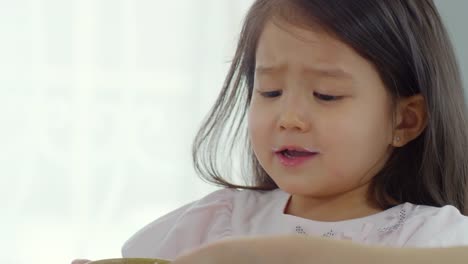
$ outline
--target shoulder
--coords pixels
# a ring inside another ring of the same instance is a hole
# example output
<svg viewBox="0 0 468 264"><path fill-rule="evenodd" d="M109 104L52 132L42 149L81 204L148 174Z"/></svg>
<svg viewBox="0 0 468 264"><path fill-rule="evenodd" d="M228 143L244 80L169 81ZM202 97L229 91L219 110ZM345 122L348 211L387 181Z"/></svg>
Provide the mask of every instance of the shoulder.
<svg viewBox="0 0 468 264"><path fill-rule="evenodd" d="M468 245L468 217L460 213L458 209L450 205L439 207L416 205L408 220L405 224L406 230L410 234L404 246L409 247L444 247Z"/></svg>
<svg viewBox="0 0 468 264"><path fill-rule="evenodd" d="M255 201L262 200L260 192L245 190L228 189L227 188L213 192L198 200L183 206L163 216L148 224L127 240L122 248L122 257L137 257L160 258L172 259L179 255L208 243L230 236L232 232L232 215L249 210L250 207L254 207Z"/></svg>

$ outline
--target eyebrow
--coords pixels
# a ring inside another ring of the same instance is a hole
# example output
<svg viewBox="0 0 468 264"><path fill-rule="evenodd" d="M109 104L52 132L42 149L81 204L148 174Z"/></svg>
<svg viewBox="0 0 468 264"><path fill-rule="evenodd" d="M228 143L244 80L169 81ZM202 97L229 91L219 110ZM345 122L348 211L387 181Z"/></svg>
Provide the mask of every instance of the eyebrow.
<svg viewBox="0 0 468 264"><path fill-rule="evenodd" d="M302 72L306 74L318 74L324 76L330 77L339 78L353 79L351 73L347 72L340 68L324 67L306 67L302 69ZM285 70L286 66L263 66L261 65L256 67L255 72L258 74L263 74L267 75L270 74L274 74Z"/></svg>

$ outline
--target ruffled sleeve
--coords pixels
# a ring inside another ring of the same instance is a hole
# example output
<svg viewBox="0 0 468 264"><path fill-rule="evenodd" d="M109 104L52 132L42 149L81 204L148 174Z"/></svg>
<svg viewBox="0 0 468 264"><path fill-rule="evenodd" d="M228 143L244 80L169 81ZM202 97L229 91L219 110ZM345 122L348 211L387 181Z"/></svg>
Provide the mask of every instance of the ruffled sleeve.
<svg viewBox="0 0 468 264"><path fill-rule="evenodd" d="M218 240L231 234L231 224L232 204L233 196L239 191L231 189L223 189L214 192L199 200L186 205L156 220L144 227L126 241L122 248L122 257L155 258L159 258L172 260L180 255L204 245Z"/></svg>
<svg viewBox="0 0 468 264"><path fill-rule="evenodd" d="M444 206L435 213L427 216L426 220L419 225L419 227L408 240L405 245L405 247L443 247L464 246L468 246L468 217L463 215L453 206Z"/></svg>

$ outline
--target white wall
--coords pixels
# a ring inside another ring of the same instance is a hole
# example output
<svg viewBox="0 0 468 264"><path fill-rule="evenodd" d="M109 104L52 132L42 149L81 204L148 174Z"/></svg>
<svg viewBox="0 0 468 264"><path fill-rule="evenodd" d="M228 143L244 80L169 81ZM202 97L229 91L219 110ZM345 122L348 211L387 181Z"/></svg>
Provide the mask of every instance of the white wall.
<svg viewBox="0 0 468 264"><path fill-rule="evenodd" d="M468 101L468 49L465 47L468 47L468 30L466 25L466 19L468 7L468 1L464 0L435 0L435 2L447 28L450 34L452 40L454 44L463 79L464 79L464 85L466 98Z"/></svg>
<svg viewBox="0 0 468 264"><path fill-rule="evenodd" d="M134 232L148 222L181 205L206 194L214 188L198 179L192 169L190 151L191 141L201 120L205 115L221 87L241 23L242 18L250 1L212 0L183 0L179 1L145 0L0 0L0 177L1 191L0 260L9 264L42 263L68 263L73 257L86 257L94 259L120 256L120 246Z"/></svg>

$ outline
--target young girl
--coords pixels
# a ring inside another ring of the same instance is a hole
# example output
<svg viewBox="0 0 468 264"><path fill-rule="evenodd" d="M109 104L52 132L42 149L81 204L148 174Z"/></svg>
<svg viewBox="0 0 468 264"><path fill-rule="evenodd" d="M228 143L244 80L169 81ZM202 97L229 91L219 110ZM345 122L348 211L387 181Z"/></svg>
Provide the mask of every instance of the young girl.
<svg viewBox="0 0 468 264"><path fill-rule="evenodd" d="M191 252L175 263L228 263L283 263L279 260L294 263L339 263L343 260L371 263L379 256L382 263L392 262L412 263L418 259L425 263L446 257L446 251L434 249L396 249L401 247L416 248L468 246L467 188L468 166L468 143L467 110L460 75L449 38L432 0L257 0L248 12L233 61L224 86L210 114L194 140L194 167L204 178L225 188L178 209L149 224L128 240L122 248L122 256L174 259ZM235 149L236 143L243 147L251 181L245 186L233 185L220 171L219 157ZM453 249L448 256L459 257L467 250ZM231 140L226 146L225 135Z"/></svg>

